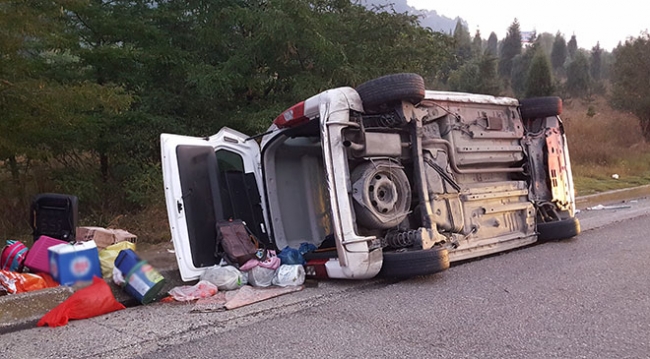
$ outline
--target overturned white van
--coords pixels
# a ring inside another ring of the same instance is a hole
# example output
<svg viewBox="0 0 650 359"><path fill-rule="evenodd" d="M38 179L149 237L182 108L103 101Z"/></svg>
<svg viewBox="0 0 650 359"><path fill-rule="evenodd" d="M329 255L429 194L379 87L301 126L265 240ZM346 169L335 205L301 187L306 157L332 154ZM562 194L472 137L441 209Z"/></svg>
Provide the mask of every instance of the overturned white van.
<svg viewBox="0 0 650 359"><path fill-rule="evenodd" d="M313 96L280 114L258 143L257 139L225 127L209 138L161 134L164 185L171 232L182 280L196 280L205 269L216 264L216 221L231 218L243 219L256 237L269 248L298 247L305 242L320 249L306 255L308 275L335 278L365 279L376 276L403 277L435 273L447 269L450 262L496 253L540 241L573 237L581 231L574 213L574 195L568 150L560 117L562 101L555 96L522 100L473 94L427 91L420 75L404 73L381 77L357 86L332 89Z"/></svg>

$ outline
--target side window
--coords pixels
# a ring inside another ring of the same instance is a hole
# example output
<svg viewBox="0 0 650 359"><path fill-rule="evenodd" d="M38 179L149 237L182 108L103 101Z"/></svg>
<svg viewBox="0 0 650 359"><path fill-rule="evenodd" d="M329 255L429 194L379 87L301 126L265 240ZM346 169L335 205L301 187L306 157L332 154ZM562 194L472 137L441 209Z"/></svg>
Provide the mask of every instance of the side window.
<svg viewBox="0 0 650 359"><path fill-rule="evenodd" d="M217 150L216 153L218 163L218 167L220 171L220 175L228 171L235 171L243 173L244 171L244 165L242 157L238 154L225 150Z"/></svg>

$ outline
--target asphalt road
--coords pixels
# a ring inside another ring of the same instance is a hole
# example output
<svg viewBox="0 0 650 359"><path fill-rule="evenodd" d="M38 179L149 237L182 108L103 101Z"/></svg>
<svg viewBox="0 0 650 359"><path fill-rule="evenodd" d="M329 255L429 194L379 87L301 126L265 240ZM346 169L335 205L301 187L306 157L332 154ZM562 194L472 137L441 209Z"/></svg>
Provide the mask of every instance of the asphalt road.
<svg viewBox="0 0 650 359"><path fill-rule="evenodd" d="M392 357L481 358L649 358L650 354L650 272L647 259L650 255L650 205L647 200L630 204L629 208L584 211L578 215L587 231L572 240L542 244L456 265L441 274L398 282L372 281L323 282L320 286L228 312L190 314L191 304L155 304L132 308L93 319L74 321L62 328L36 328L0 336L0 357L13 358L67 357L218 358Z"/></svg>

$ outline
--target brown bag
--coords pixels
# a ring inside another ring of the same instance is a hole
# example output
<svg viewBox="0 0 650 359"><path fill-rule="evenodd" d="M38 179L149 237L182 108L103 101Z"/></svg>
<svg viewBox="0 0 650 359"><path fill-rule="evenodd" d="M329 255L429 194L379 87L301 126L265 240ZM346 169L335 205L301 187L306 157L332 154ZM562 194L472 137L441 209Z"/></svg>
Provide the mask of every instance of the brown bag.
<svg viewBox="0 0 650 359"><path fill-rule="evenodd" d="M217 243L215 256L218 258L223 258L232 264L242 265L251 259L257 258L259 243L247 228L242 220L237 219L226 221L218 221L216 225L217 233L216 243Z"/></svg>

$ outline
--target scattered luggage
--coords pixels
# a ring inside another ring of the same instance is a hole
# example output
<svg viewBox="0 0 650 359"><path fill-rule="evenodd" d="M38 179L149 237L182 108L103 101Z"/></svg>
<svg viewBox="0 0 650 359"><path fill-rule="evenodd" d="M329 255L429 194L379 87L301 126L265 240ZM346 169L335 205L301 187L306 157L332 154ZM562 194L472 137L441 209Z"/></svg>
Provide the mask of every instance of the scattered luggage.
<svg viewBox="0 0 650 359"><path fill-rule="evenodd" d="M96 277L102 278L102 274L97 247L93 241L72 244L66 243L56 245L48 248L49 261L50 265L50 272L53 278L62 285L71 285L79 281L89 281Z"/></svg>
<svg viewBox="0 0 650 359"><path fill-rule="evenodd" d="M217 243L215 256L223 258L233 264L243 265L248 261L257 257L259 247L259 243L255 237L246 226L242 220L237 219L226 221L218 221L216 225L217 229Z"/></svg>
<svg viewBox="0 0 650 359"><path fill-rule="evenodd" d="M115 269L120 272L124 280L123 283L119 283L126 292L143 304L149 303L155 300L159 292L164 285L165 279L150 265L146 261L141 259L132 249L125 249L120 251L115 260Z"/></svg>
<svg viewBox="0 0 650 359"><path fill-rule="evenodd" d="M93 226L84 226L76 228L76 240L80 242L93 240L100 250L115 244L126 241L135 244L137 241L137 236L125 230L121 229L106 228Z"/></svg>
<svg viewBox="0 0 650 359"><path fill-rule="evenodd" d="M5 246L0 254L0 270L4 270L18 272L22 271L24 263L25 258L29 250L22 242L13 240L6 240L7 245Z"/></svg>
<svg viewBox="0 0 650 359"><path fill-rule="evenodd" d="M117 301L107 283L98 277L94 277L91 285L77 291L67 299L42 317L37 324L39 326L57 327L66 325L72 319L87 319L119 310L125 309L125 306Z"/></svg>
<svg viewBox="0 0 650 359"><path fill-rule="evenodd" d="M51 247L61 244L66 244L69 242L47 236L41 236L37 242L36 240L31 248L27 253L24 263L23 265L35 273L46 273L50 274L50 264L48 250Z"/></svg>
<svg viewBox="0 0 650 359"><path fill-rule="evenodd" d="M45 193L35 196L31 204L30 215L30 223L33 231L34 243L43 235L66 241L73 241L75 238L78 219L78 200L76 196L63 194L49 193Z"/></svg>

